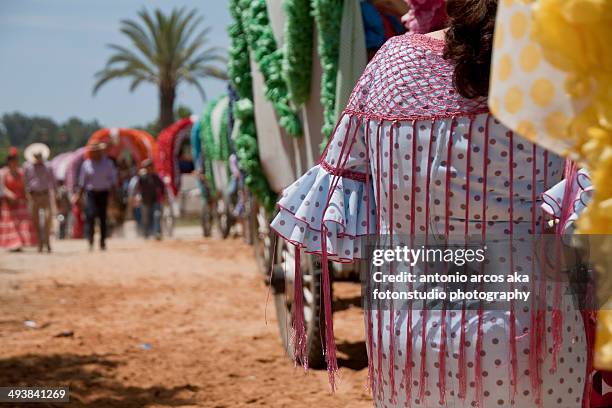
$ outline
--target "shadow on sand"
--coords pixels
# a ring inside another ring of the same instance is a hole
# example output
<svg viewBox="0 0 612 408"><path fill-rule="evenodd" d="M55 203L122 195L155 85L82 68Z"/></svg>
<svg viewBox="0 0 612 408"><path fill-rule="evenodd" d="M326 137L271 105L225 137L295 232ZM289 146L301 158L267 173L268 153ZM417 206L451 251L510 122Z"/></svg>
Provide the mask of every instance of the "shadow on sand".
<svg viewBox="0 0 612 408"><path fill-rule="evenodd" d="M350 308L361 308L362 304L362 300L361 296L354 296L352 297L342 298L338 298L334 299L333 308L333 312L337 312L346 310Z"/></svg>
<svg viewBox="0 0 612 408"><path fill-rule="evenodd" d="M38 408L42 406L53 407L75 407L79 408L110 407L142 408L150 406L178 406L195 404L194 400L177 396L179 393L189 395L199 390L191 385L169 388L158 386L143 388L121 384L116 378L114 371L121 363L113 360L107 355L95 355L83 356L72 354L60 354L58 355L30 355L0 359L0 385L5 386L70 386L70 403L44 404L18 404L19 408L29 407ZM1 405L8 408L8 404Z"/></svg>
<svg viewBox="0 0 612 408"><path fill-rule="evenodd" d="M361 370L368 367L367 350L365 341L360 341L358 342L341 342L337 344L338 353L339 352L346 355L346 358L338 356L338 363L339 367L344 367L353 370Z"/></svg>

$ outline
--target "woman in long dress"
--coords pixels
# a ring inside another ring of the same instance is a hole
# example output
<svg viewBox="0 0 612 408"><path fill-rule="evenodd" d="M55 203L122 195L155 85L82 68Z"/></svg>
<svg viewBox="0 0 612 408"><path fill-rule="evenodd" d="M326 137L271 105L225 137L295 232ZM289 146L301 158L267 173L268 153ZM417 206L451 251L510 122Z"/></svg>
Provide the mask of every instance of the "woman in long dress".
<svg viewBox="0 0 612 408"><path fill-rule="evenodd" d="M586 379L587 347L582 317L560 283L543 280L540 262L529 248L545 230L539 196L563 177L563 161L509 130L490 114L486 104L496 0L450 0L447 7L450 19L448 30L424 35L410 33L390 39L371 61L355 88L320 162L284 191L278 205L280 212L271 224L278 234L305 252L321 254L325 321L325 354L332 384L337 370L327 260L347 262L366 258L366 238L371 235L395 244L409 244L419 236L431 245L474 235L488 244L485 263L489 273L530 273L531 283L508 283L488 286L501 291L524 290L534 295L526 302L507 302L504 307L493 307L483 302L464 303L459 307L424 308L420 301L397 302L384 309L368 302L365 313L370 384L376 407L509 407L581 407ZM302 312L299 307L293 308L297 358L303 360ZM427 273L427 266L417 264L412 271L417 275ZM511 96L505 103L518 104Z"/></svg>
<svg viewBox="0 0 612 408"><path fill-rule="evenodd" d="M27 246L35 246L37 243L36 233L28 206L25 189L25 178L23 170L19 166L18 159L18 155L16 151L12 151L7 159L7 164L4 168L0 169L0 180L2 195L0 198L0 248L4 248L12 251L18 251Z"/></svg>

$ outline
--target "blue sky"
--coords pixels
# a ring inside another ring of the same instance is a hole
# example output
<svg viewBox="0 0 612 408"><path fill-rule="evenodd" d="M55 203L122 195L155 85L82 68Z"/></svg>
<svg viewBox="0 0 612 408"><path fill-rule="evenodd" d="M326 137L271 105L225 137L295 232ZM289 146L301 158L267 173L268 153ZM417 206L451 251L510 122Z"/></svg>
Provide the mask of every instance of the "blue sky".
<svg viewBox="0 0 612 408"><path fill-rule="evenodd" d="M227 0L16 0L0 0L0 114L13 111L49 116L56 120L64 120L74 115L84 119L97 119L106 126L128 126L145 124L156 118L158 113L157 91L154 85L143 84L133 93L129 92L129 81L123 79L107 83L94 98L92 91L94 73L103 67L111 52L105 45L109 43L130 44L119 31L120 19L135 18L137 12L145 6L150 9L159 8L167 12L175 7L197 8L205 19L204 24L211 26L210 44L227 49L230 42L225 28L231 23ZM178 103L188 106L197 114L203 109L203 101L194 88L184 85L178 88ZM201 82L210 98L222 94L226 88L223 82L212 79Z"/></svg>

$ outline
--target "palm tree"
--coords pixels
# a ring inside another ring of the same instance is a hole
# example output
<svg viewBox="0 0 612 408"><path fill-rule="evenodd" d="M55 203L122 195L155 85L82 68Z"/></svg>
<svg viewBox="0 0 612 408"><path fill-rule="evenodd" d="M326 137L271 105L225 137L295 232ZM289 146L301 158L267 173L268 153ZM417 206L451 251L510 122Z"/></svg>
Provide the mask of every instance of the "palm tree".
<svg viewBox="0 0 612 408"><path fill-rule="evenodd" d="M128 19L121 21L121 32L131 40L132 50L120 45L110 44L110 48L115 51L108 60L105 67L95 74L96 82L93 89L93 95L107 82L116 78L131 78L130 91L134 91L141 83L146 82L157 85L159 92L159 122L161 129L174 122L174 105L178 84L185 83L195 86L204 100L207 94L198 80L208 77L227 79L226 71L218 64L225 64L226 60L218 47L207 47L209 28L198 30L203 18L197 14L195 9L188 12L183 8L173 10L169 16L158 9L151 13L144 9L138 13L140 21Z"/></svg>

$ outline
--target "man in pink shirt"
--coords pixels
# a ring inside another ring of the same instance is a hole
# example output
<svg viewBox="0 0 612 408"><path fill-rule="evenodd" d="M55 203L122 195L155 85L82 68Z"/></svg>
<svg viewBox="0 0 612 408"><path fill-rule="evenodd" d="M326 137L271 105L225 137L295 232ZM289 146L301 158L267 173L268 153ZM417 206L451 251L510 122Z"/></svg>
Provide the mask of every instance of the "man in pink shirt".
<svg viewBox="0 0 612 408"><path fill-rule="evenodd" d="M106 250L107 224L107 213L108 203L111 196L117 188L118 178L117 170L112 160L106 156L106 144L102 143L92 145L88 146L89 158L84 161L80 169L78 187L78 192L74 199L77 203L84 194L85 198L85 207L86 223L85 230L89 243L90 250L92 250L94 244L95 222L98 218L100 227L100 250Z"/></svg>
<svg viewBox="0 0 612 408"><path fill-rule="evenodd" d="M49 240L51 228L51 194L55 192L56 185L54 176L50 166L47 162L50 152L49 147L41 143L34 143L27 147L24 152L27 162L24 168L25 174L25 188L31 202L32 214L32 219L38 235L38 251L42 252L44 246L49 253L51 249ZM43 212L43 220L41 225L40 212Z"/></svg>

